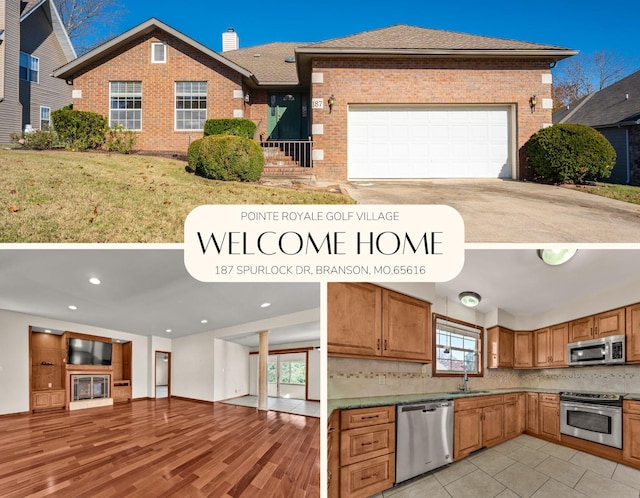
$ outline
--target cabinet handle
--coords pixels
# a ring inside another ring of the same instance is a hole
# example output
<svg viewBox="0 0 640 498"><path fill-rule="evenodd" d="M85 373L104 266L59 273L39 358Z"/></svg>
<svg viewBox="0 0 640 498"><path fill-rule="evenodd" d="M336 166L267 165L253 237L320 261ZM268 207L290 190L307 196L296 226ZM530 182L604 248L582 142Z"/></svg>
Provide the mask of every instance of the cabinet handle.
<svg viewBox="0 0 640 498"><path fill-rule="evenodd" d="M377 350L380 350L380 340L378 337L377 342Z"/></svg>
<svg viewBox="0 0 640 498"><path fill-rule="evenodd" d="M361 443L361 446L367 446L379 443L379 442L380 441L376 440L372 442Z"/></svg>
<svg viewBox="0 0 640 498"><path fill-rule="evenodd" d="M360 417L364 420L367 419L374 419L379 418L379 415L375 415L371 416L364 416Z"/></svg>
<svg viewBox="0 0 640 498"><path fill-rule="evenodd" d="M365 477L362 477L361 480L367 480L369 479L378 477L379 473L375 473Z"/></svg>
<svg viewBox="0 0 640 498"><path fill-rule="evenodd" d="M388 341L386 338L384 341L384 350L387 351L388 349Z"/></svg>

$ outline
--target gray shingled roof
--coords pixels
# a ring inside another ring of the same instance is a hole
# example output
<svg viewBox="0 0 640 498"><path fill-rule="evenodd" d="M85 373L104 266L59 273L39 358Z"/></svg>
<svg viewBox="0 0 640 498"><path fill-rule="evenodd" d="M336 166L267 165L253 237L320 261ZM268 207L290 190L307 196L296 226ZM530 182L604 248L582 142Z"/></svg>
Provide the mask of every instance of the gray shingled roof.
<svg viewBox="0 0 640 498"><path fill-rule="evenodd" d="M640 123L640 70L599 91L576 103L572 104L574 112L561 110L554 113L554 122L559 123L563 122L585 124L594 127L636 122Z"/></svg>
<svg viewBox="0 0 640 498"><path fill-rule="evenodd" d="M566 50L561 47L497 38L405 25L395 25L388 27L374 30L309 45L308 48L364 49L429 49L464 50Z"/></svg>
<svg viewBox="0 0 640 498"><path fill-rule="evenodd" d="M282 43L277 42L231 51L223 52L219 54L240 66L250 71L257 79L261 84L270 83L280 83L296 85L298 84L297 68L295 62L295 48L305 44L301 43ZM294 57L293 62L286 62L285 59Z"/></svg>

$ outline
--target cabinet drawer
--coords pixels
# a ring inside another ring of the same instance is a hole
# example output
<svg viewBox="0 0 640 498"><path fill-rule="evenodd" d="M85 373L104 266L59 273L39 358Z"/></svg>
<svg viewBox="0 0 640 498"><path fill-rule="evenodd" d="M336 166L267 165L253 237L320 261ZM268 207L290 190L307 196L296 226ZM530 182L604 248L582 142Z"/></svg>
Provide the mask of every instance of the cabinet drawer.
<svg viewBox="0 0 640 498"><path fill-rule="evenodd" d="M341 432L341 441L340 446L341 450L340 463L342 466L363 461L369 459L387 454L395 451L395 423L390 423L376 426L349 430Z"/></svg>
<svg viewBox="0 0 640 498"><path fill-rule="evenodd" d="M501 404L503 404L503 395L490 395L488 396L480 396L461 399L456 399L454 403L454 411L459 411L486 407Z"/></svg>
<svg viewBox="0 0 640 498"><path fill-rule="evenodd" d="M545 394L541 393L542 394L539 394L539 402L555 403L559 403L559 396L555 394Z"/></svg>
<svg viewBox="0 0 640 498"><path fill-rule="evenodd" d="M392 487L395 477L395 453L357 463L341 468L340 494L341 498L359 498L369 497L379 492Z"/></svg>
<svg viewBox="0 0 640 498"><path fill-rule="evenodd" d="M509 403L516 402L518 401L519 393L509 393L511 394L507 394L503 395L504 401L504 403Z"/></svg>
<svg viewBox="0 0 640 498"><path fill-rule="evenodd" d="M343 410L341 413L341 429L344 430L370 426L374 425L391 423L395 421L395 406L383 406L379 407L365 408L359 409Z"/></svg>
<svg viewBox="0 0 640 498"><path fill-rule="evenodd" d="M623 403L623 409L624 413L639 414L640 414L640 401L632 401L624 400Z"/></svg>

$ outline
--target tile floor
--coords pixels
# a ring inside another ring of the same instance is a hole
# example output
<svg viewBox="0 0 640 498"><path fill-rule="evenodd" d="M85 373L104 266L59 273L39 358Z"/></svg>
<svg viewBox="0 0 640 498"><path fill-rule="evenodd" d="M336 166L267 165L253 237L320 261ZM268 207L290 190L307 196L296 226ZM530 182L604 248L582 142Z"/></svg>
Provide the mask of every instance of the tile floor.
<svg viewBox="0 0 640 498"><path fill-rule="evenodd" d="M605 498L640 498L640 471L614 462L526 435L522 435L495 447L481 451L467 458L378 495L376 498L415 498L419 497L440 498L487 498L491 497L508 498L577 498L582 497Z"/></svg>
<svg viewBox="0 0 640 498"><path fill-rule="evenodd" d="M278 398L268 397L268 406L269 410L277 411L301 415L318 418L320 417L320 402L307 401L296 399ZM224 403L244 406L257 407L257 396L243 396L243 397L226 400Z"/></svg>

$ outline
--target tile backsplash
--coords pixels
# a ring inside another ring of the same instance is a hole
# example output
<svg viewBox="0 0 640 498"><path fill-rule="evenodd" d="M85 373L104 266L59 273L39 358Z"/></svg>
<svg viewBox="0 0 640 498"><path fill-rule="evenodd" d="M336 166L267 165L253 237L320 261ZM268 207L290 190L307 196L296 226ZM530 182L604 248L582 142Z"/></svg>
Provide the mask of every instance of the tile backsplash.
<svg viewBox="0 0 640 498"><path fill-rule="evenodd" d="M387 361L329 357L328 362L328 398L333 399L456 391L460 378L432 378L431 373L431 365L427 365L423 374L422 364L394 361ZM505 388L531 388L626 393L640 393L640 365L569 368L533 370L487 369L483 378L470 377L468 383L470 390L500 389Z"/></svg>

